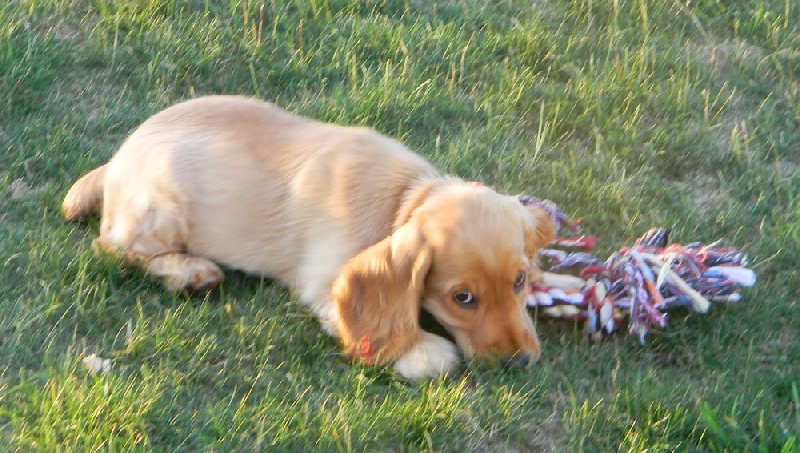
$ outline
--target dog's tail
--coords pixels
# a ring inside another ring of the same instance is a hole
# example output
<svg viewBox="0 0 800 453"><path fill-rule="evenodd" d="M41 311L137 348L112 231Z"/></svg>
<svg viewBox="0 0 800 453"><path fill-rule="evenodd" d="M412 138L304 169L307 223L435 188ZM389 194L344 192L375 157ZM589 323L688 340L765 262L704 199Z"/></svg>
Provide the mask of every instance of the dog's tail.
<svg viewBox="0 0 800 453"><path fill-rule="evenodd" d="M62 204L62 210L66 219L72 221L90 214L99 212L102 208L105 176L108 163L91 171L83 176L74 183L67 193Z"/></svg>

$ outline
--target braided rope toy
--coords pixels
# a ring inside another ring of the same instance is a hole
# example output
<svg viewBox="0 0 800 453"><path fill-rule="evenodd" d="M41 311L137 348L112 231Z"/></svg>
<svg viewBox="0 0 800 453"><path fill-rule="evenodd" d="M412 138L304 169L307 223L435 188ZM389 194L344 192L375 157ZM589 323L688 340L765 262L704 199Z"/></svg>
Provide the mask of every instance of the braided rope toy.
<svg viewBox="0 0 800 453"><path fill-rule="evenodd" d="M584 321L584 332L591 341L597 341L617 331L627 316L629 333L637 335L643 344L647 333L654 325L664 329L666 322L666 311L676 308L686 308L698 313L707 313L712 302L738 302L741 298L740 288L752 286L756 283L756 274L747 267L747 257L734 249L719 247L719 240L706 246L699 243L669 245L669 229L652 229L636 241L634 246L622 248L603 261L589 253L595 246L595 237L585 235L569 238L555 238L552 246L582 251L569 253L558 249L542 249L539 255L550 263L550 272L545 272L544 282L530 285L527 306L547 316ZM558 232L566 227L576 233L580 232L580 221L573 221L552 202L521 195L519 199L525 205L534 205L544 209L549 213Z"/></svg>

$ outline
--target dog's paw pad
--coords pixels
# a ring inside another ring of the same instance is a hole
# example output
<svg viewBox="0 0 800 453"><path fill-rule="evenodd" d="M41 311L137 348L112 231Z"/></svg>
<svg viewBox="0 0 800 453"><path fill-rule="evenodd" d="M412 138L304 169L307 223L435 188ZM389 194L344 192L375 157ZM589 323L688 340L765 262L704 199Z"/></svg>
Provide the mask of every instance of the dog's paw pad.
<svg viewBox="0 0 800 453"><path fill-rule="evenodd" d="M151 262L148 270L153 274L162 278L169 290L177 292L187 291L192 292L204 292L212 290L221 283L224 278L223 271L214 263L204 258L181 254L171 254L158 257Z"/></svg>
<svg viewBox="0 0 800 453"><path fill-rule="evenodd" d="M204 268L194 271L187 286L192 292L206 292L214 289L223 281L223 273L221 269L212 263Z"/></svg>

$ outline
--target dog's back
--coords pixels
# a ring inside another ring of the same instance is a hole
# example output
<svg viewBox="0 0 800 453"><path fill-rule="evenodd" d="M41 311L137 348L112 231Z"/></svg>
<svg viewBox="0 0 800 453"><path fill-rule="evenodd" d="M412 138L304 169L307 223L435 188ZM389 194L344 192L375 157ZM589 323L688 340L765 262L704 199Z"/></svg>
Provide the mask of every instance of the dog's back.
<svg viewBox="0 0 800 453"><path fill-rule="evenodd" d="M104 170L103 209L100 241L146 257L178 248L248 272L275 277L302 293L304 299L318 298L341 264L361 250L389 235L404 194L415 180L438 175L429 164L397 142L367 128L335 126L292 115L268 103L232 96L210 96L178 104L153 116L132 133Z"/></svg>
<svg viewBox="0 0 800 453"><path fill-rule="evenodd" d="M459 359L455 344L421 329L418 323L420 306L425 306L453 335L466 354L511 359L522 365L537 359L540 351L535 329L525 310L525 282L538 276L535 260L536 250L552 239L552 225L547 212L526 210L516 199L439 174L427 162L395 141L366 128L334 126L299 117L260 101L225 96L201 98L179 104L153 116L132 133L109 163L81 178L69 192L63 206L69 219L103 208L98 246L123 255L175 290L208 290L223 281L221 265L277 278L291 288L319 319L326 331L339 337L346 355L370 363L393 361L399 374L413 379L441 375L452 369Z"/></svg>

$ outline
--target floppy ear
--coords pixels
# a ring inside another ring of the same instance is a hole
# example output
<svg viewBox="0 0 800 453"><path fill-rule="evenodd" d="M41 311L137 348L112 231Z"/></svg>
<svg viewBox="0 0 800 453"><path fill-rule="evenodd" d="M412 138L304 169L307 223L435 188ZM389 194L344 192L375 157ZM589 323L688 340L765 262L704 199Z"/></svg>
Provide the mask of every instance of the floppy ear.
<svg viewBox="0 0 800 453"><path fill-rule="evenodd" d="M338 314L338 331L346 355L370 363L391 361L400 357L420 341L422 335L418 321L421 295L431 263L431 249L417 225L412 221L399 228L390 236L360 253L345 264L332 289L332 298Z"/></svg>
<svg viewBox="0 0 800 453"><path fill-rule="evenodd" d="M548 212L540 207L532 206L523 206L526 211L525 228L525 252L530 260L532 274L529 279L534 282L541 280L541 272L538 266L538 257L537 253L541 248L545 247L554 240L555 231L555 227L551 218Z"/></svg>

